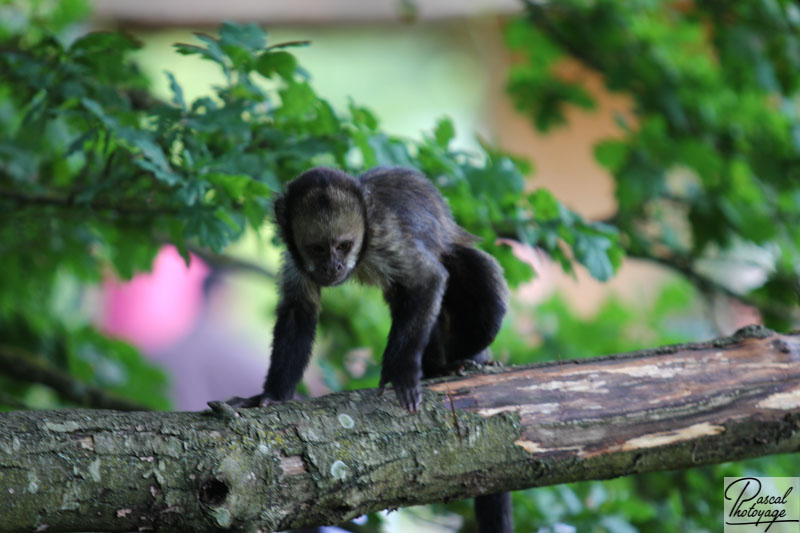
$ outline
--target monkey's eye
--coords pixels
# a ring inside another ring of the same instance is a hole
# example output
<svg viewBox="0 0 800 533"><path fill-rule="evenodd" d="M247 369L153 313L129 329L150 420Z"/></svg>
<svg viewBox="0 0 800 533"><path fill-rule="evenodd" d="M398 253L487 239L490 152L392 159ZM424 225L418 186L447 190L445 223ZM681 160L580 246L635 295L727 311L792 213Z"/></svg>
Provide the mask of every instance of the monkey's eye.
<svg viewBox="0 0 800 533"><path fill-rule="evenodd" d="M337 251L345 253L349 251L352 246L352 241L347 240L349 241L343 241L339 243L336 247Z"/></svg>
<svg viewBox="0 0 800 533"><path fill-rule="evenodd" d="M325 245L319 244L314 244L309 246L311 252L316 255L320 255L324 253L326 249Z"/></svg>

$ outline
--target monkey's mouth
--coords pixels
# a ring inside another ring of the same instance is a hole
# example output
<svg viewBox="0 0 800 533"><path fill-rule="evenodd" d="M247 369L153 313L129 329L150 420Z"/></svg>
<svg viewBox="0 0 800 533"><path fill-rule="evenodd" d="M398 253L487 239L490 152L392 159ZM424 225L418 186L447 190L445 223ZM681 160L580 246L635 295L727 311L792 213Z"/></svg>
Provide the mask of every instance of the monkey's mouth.
<svg viewBox="0 0 800 533"><path fill-rule="evenodd" d="M324 286L337 286L343 284L349 277L349 272L335 273L330 274L319 272L314 276L315 280L319 285Z"/></svg>

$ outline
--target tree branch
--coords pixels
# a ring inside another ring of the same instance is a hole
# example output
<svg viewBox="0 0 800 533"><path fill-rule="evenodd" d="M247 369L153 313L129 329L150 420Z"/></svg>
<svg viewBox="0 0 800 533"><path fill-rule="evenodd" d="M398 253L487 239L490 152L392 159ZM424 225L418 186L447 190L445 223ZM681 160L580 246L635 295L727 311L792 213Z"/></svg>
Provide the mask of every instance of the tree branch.
<svg viewBox="0 0 800 533"><path fill-rule="evenodd" d="M155 208L144 206L128 206L94 201L88 202L77 202L71 197L62 197L38 195L29 195L18 191L8 190L0 190L0 198L7 199L20 204L33 205L49 205L63 208L88 209L107 211L112 211L124 215L144 215L148 216L167 215L174 215L179 213L179 210L174 208Z"/></svg>
<svg viewBox="0 0 800 533"><path fill-rule="evenodd" d="M291 401L262 408L234 410L226 404L206 413L123 413L81 410L1 413L0 418L0 486L4 490L0 518L5 531L207 531L220 529L273 531L340 522L376 510L580 480L600 479L653 470L676 469L770 454L800 451L800 334L779 335L761 328L748 328L729 338L615 356L520 367L428 382L419 414L406 414L391 393L379 398L375 390L350 391L302 402ZM452 419L455 411L461 436Z"/></svg>
<svg viewBox="0 0 800 533"><path fill-rule="evenodd" d="M244 272L254 273L269 279L273 280L277 277L274 272L256 263L228 255L216 253L207 249L198 247L187 247L188 251L197 256L213 268L222 270Z"/></svg>
<svg viewBox="0 0 800 533"><path fill-rule="evenodd" d="M67 374L47 364L44 359L14 347L0 344L0 373L25 382L43 384L53 389L63 398L78 405L106 409L114 409L126 411L146 410L147 407L114 395L98 387L79 382Z"/></svg>

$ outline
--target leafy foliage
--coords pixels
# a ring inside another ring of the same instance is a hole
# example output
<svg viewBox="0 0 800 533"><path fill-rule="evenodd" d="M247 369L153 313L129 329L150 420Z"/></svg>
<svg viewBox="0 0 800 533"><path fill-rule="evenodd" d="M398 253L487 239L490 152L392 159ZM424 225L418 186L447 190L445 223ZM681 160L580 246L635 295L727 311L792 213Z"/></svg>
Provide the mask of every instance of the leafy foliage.
<svg viewBox="0 0 800 533"><path fill-rule="evenodd" d="M699 265L706 257L730 257L731 250L750 244L765 264L764 279L739 296L759 307L770 325L787 329L796 318L800 281L800 199L797 188L800 156L800 11L794 1L769 0L728 4L710 1L696 3L637 1L627 2L570 0L554 4L528 3L528 20L518 20L508 28L508 43L527 57L513 69L508 87L519 108L529 114L539 129L545 130L563 123L565 105L592 108L594 101L579 82L561 79L553 67L569 57L602 74L610 90L625 92L632 99L632 118L618 117L624 136L599 143L595 157L616 179L618 210L612 221L619 228L621 241L630 255L655 260L679 270L707 288L727 281L703 273Z"/></svg>
<svg viewBox="0 0 800 533"><path fill-rule="evenodd" d="M621 255L614 228L586 222L542 191L529 196L523 189L525 164L485 145L483 153L466 154L452 149L453 124L443 118L423 141L415 142L386 135L371 111L352 102L343 113L318 96L290 50L307 42L269 43L267 33L256 25L225 23L217 36L196 33L197 44L176 44L176 52L212 62L221 69L225 81L209 95L187 103L178 80L167 72L173 97L166 103L149 96L146 81L128 55L142 45L124 33L95 32L71 39L47 31L6 28L0 70L9 74L0 81L0 208L4 222L0 227L0 253L6 260L0 278L0 316L15 320L52 316L51 299L59 278L97 282L109 266L123 279L149 269L156 252L164 242L172 242L187 259L189 247L221 251L249 230L258 231L270 214L270 197L289 179L314 165L334 165L356 174L374 165L404 165L418 168L436 182L449 199L456 217L504 262L512 284L531 278L531 268L515 259L507 247L496 245L497 236L510 236L548 250L569 270L573 256L601 280L612 275Z"/></svg>

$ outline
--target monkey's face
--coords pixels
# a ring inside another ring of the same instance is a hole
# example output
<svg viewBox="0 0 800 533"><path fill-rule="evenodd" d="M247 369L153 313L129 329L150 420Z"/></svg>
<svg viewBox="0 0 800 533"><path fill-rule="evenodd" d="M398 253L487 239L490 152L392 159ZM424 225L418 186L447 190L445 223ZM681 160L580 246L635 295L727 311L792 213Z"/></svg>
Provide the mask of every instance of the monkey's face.
<svg viewBox="0 0 800 533"><path fill-rule="evenodd" d="M298 246L300 253L304 260L304 272L318 284L324 286L336 286L347 280L352 273L358 256L354 249L360 249L360 239L351 233L327 237L320 240L306 242Z"/></svg>
<svg viewBox="0 0 800 533"><path fill-rule="evenodd" d="M364 230L363 222L357 211L331 213L324 210L313 216L304 216L296 218L293 222L293 231L296 246L301 257L303 272L320 286L332 286L341 284L348 279L354 270L363 244Z"/></svg>
<svg viewBox="0 0 800 533"><path fill-rule="evenodd" d="M355 269L364 241L366 224L362 199L357 189L330 182L323 182L304 189L305 181L317 178L311 170L293 182L295 187L289 190L289 199L281 199L276 206L276 215L286 235L293 240L297 267L314 282L322 286L331 286L340 284L347 280ZM291 204L290 211L284 207Z"/></svg>

